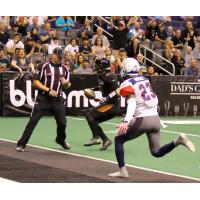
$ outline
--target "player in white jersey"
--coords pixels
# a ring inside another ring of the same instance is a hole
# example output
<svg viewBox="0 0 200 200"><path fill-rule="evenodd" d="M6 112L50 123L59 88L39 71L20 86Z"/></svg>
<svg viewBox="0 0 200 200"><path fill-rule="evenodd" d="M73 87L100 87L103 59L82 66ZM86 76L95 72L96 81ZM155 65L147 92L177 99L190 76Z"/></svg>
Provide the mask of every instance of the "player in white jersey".
<svg viewBox="0 0 200 200"><path fill-rule="evenodd" d="M127 58L122 64L122 71L121 75L124 77L129 77L121 85L117 93L126 98L127 102L127 108L125 117L122 123L118 125L117 135L115 138L115 152L119 167L119 171L114 173L109 174L109 176L116 177L129 177L128 171L126 170L124 158L124 143L128 141L136 138L140 136L144 133L146 133L149 143L149 147L152 155L156 157L161 157L165 155L179 145L183 145L192 151L195 151L195 147L185 134L181 133L176 140L174 140L167 144L160 146L160 120L157 111L158 99L156 95L153 91L150 84L149 80L145 77L138 74L140 69L139 64L135 59L131 58ZM114 96L112 94L110 97Z"/></svg>

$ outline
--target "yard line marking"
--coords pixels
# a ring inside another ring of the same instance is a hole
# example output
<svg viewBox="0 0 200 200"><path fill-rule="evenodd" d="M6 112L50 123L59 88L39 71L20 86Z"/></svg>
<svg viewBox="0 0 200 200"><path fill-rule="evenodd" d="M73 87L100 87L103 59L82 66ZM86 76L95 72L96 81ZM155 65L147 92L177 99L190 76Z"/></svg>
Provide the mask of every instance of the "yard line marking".
<svg viewBox="0 0 200 200"><path fill-rule="evenodd" d="M177 134L183 133L183 132L169 131L161 129L161 132L165 132ZM188 133L184 133L189 136L196 137L200 138L200 135L190 134Z"/></svg>
<svg viewBox="0 0 200 200"><path fill-rule="evenodd" d="M161 132L165 132L179 134L184 132L169 131L161 129ZM200 138L200 135L186 133L185 134L189 136L196 137ZM71 119L86 121L85 120L87 119L82 119L74 117L67 117ZM111 125L117 125L119 124L108 122L103 122L103 123ZM116 131L104 131L107 133L116 133ZM162 122L166 123L170 122L170 121L164 121ZM172 122L173 122L172 120L171 123ZM200 121L199 122L200 124Z"/></svg>
<svg viewBox="0 0 200 200"><path fill-rule="evenodd" d="M198 124L196 125L200 124L200 120L163 120L164 123L171 124L188 124L186 125L190 124L188 125L193 124Z"/></svg>
<svg viewBox="0 0 200 200"><path fill-rule="evenodd" d="M110 163L118 165L117 162L103 159L97 158L91 156L87 156L79 154L73 153L62 151L57 150L45 147L43 147L35 145L28 144L27 146L35 147L37 148L46 150L60 153L64 154L71 155L79 157L87 158L89 159L101 161ZM126 166L133 168L144 170L157 173L173 176L183 178L199 181L200 181L200 178L196 178L187 176L179 175L175 174L162 171L156 170L151 169L138 166L130 165L127 164ZM0 138L0 140L9 142L13 143L17 143L17 141L10 140L6 139Z"/></svg>

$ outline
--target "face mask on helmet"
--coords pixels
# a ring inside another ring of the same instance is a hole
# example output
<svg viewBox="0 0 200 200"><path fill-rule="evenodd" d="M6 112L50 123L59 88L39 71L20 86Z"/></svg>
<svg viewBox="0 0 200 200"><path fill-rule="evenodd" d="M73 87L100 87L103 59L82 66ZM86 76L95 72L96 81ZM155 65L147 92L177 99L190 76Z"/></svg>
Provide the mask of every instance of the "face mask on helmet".
<svg viewBox="0 0 200 200"><path fill-rule="evenodd" d="M95 62L95 69L98 74L102 74L108 71L110 71L110 62L107 58L103 58L101 59L97 59Z"/></svg>
<svg viewBox="0 0 200 200"><path fill-rule="evenodd" d="M126 58L122 63L122 68L120 73L121 77L125 77L127 76L131 77L134 76L138 76L140 69L140 68L139 64L137 60L133 58Z"/></svg>

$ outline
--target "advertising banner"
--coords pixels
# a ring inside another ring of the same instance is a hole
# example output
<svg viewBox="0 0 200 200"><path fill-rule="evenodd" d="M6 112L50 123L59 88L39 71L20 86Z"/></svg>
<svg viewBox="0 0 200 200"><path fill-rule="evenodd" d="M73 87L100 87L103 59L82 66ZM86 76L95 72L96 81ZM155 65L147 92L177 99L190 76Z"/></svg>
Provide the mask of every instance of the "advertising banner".
<svg viewBox="0 0 200 200"><path fill-rule="evenodd" d="M151 80L152 86L156 92L158 96L159 102L159 107L160 113L158 114L165 116L193 116L200 115L200 77L196 76L159 76L155 76L151 78Z"/></svg>
<svg viewBox="0 0 200 200"><path fill-rule="evenodd" d="M165 116L193 116L200 115L200 78L193 76L155 76L150 78L153 88L158 97L159 101L159 114ZM30 114L34 105L35 99L38 91L34 88L30 80L22 81L19 77L17 73L9 72L11 73L3 73L2 76L1 99L2 97L2 112L3 116L26 116ZM65 103L66 111L68 115L82 115L85 110L91 107L99 105L99 103L93 100L85 98L83 90L86 88L94 87L98 85L98 80L96 75L75 75L71 74L70 79L72 86L63 93L63 97L65 98ZM125 102L124 98L121 98L121 108L123 112L125 109ZM96 90L96 95L101 98L101 92L97 91Z"/></svg>

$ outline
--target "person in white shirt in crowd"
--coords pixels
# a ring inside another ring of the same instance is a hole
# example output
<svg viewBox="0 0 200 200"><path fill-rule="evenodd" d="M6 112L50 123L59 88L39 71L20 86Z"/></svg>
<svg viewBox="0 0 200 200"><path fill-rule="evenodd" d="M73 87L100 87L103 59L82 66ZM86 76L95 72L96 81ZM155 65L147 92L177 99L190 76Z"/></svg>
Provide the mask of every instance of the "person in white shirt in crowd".
<svg viewBox="0 0 200 200"><path fill-rule="evenodd" d="M67 52L71 52L71 53L75 52L77 54L79 51L78 40L76 38L72 38L70 41L70 44L67 45L64 50Z"/></svg>
<svg viewBox="0 0 200 200"><path fill-rule="evenodd" d="M57 48L61 48L61 45L59 45L59 41L57 37L54 37L52 40L51 44L48 46L48 54L51 55L52 54L54 49Z"/></svg>
<svg viewBox="0 0 200 200"><path fill-rule="evenodd" d="M24 49L24 45L22 41L21 42L21 37L19 33L15 33L17 34L14 34L13 39L9 40L6 44L5 47L7 52L11 54L12 55L16 54L15 53L15 49L17 48L20 49Z"/></svg>

